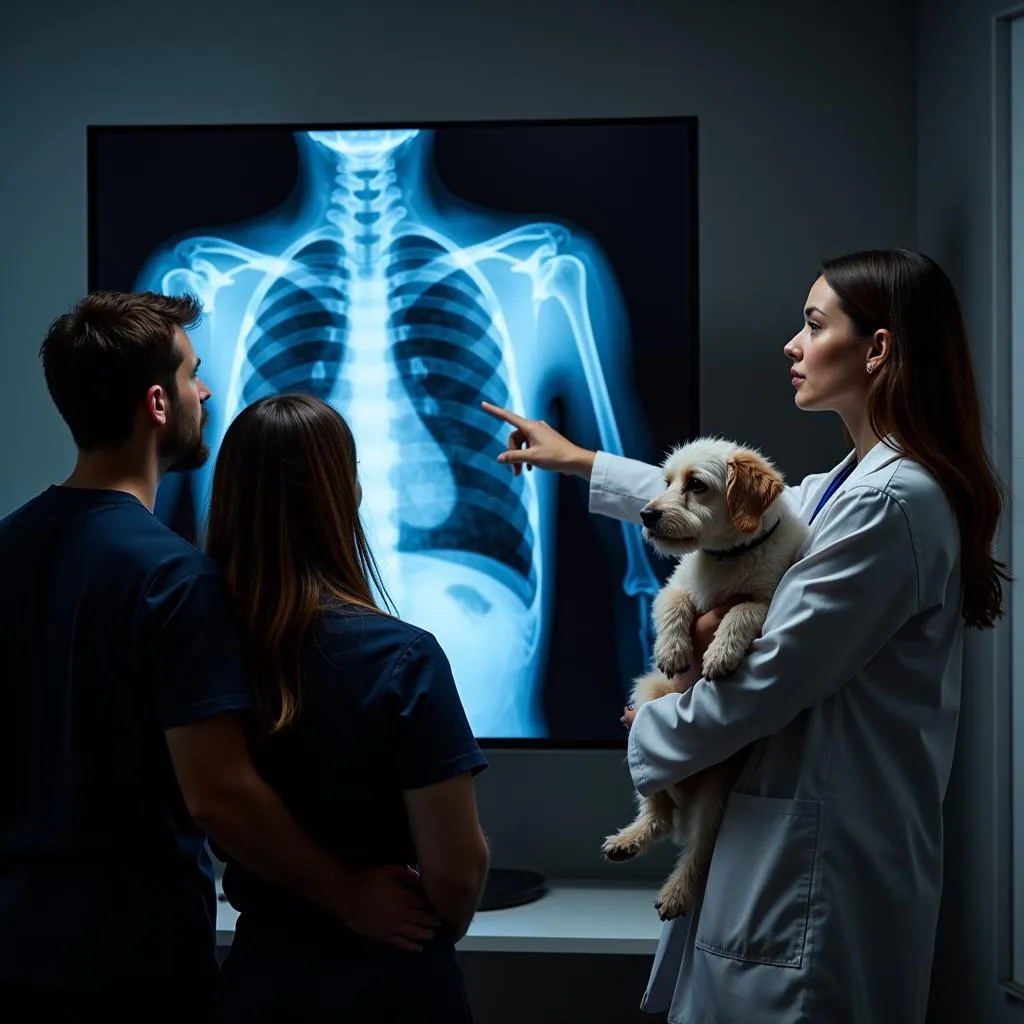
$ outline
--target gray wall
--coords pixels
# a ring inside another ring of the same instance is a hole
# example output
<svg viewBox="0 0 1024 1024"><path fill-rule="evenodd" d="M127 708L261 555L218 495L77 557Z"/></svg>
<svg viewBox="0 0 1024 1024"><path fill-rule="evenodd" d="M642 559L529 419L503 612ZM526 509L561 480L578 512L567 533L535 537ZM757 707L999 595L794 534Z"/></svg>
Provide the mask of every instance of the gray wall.
<svg viewBox="0 0 1024 1024"><path fill-rule="evenodd" d="M73 453L64 426L50 406L38 364L37 347L48 321L86 289L85 126L91 122L201 122L689 114L700 117L701 428L751 440L775 456L790 478L831 465L843 454L840 427L831 419L809 421L793 408L782 345L800 325L802 304L820 258L859 246L914 243L915 130L913 13L908 6L874 0L849 19L845 5L808 2L707 4L671 2L621 3L561 0L540 14L541 5L456 2L367 4L264 1L237 5L184 1L171 7L128 0L106 0L94 14L21 4L6 25L7 51L0 65L0 126L8 157L0 170L0 216L8 258L0 286L4 314L3 353L8 383L0 412L0 515L68 471ZM529 865L554 874L590 875L604 870L596 853L600 838L631 813L630 785L619 752L586 755L497 753L480 783L483 810L499 862ZM892 69L885 77L862 74L867 55ZM637 216L658 217L638 199Z"/></svg>
<svg viewBox="0 0 1024 1024"><path fill-rule="evenodd" d="M994 258L994 223L1006 213L994 209L993 114L993 15L1015 5L1002 0L924 0L919 11L919 81L918 190L919 246L945 266L958 290L969 329L999 469L1008 481L1009 418L1006 363L997 356L993 281L999 267ZM1010 815L1008 624L999 629L969 637L957 753L946 804L947 851L943 909L937 945L930 1021L955 1023L969 1020L995 1024L1024 1021L1024 1004L1011 1002L996 982L1009 966L998 954L1005 953L1009 927L1009 866L1006 860ZM1004 532L1003 559L1009 555Z"/></svg>
<svg viewBox="0 0 1024 1024"><path fill-rule="evenodd" d="M67 472L74 453L46 394L35 353L46 324L86 289L84 126L91 122L220 122L697 114L700 119L701 428L752 441L774 456L790 478L831 466L844 451L838 422L805 418L793 408L782 345L800 325L802 302L822 257L861 247L916 244L916 15L910 1L864 0L856 5L797 0L715 2L572 0L543 4L443 0L362 4L306 0L163 4L117 0L91 5L8 3L0 78L0 131L6 157L0 169L0 216L7 256L0 282L6 386L0 408L0 515ZM498 752L480 782L481 806L498 864L530 866L555 875L626 877L626 868L605 869L597 855L600 838L631 815L631 789L620 751L587 754ZM657 875L665 866L664 854L635 869ZM637 215L657 219L657 207L638 198Z"/></svg>

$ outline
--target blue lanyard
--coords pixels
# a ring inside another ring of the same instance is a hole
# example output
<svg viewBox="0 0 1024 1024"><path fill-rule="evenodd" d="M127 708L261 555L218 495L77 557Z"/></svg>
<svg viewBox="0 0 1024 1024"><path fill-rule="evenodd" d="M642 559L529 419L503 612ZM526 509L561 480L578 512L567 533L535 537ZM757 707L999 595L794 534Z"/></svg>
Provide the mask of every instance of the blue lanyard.
<svg viewBox="0 0 1024 1024"><path fill-rule="evenodd" d="M809 525L813 523L818 514L841 485L853 471L857 464L855 460L846 467L832 480L811 516L809 521Z"/></svg>

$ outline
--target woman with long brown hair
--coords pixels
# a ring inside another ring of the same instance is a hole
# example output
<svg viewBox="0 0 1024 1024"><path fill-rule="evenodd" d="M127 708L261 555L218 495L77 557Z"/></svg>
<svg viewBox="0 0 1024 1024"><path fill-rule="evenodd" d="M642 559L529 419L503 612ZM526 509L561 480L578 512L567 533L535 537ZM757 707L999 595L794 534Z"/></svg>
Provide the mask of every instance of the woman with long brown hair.
<svg viewBox="0 0 1024 1024"><path fill-rule="evenodd" d="M804 328L785 346L798 408L839 414L853 449L840 465L786 490L789 501L810 525L809 542L776 591L763 631L739 669L719 681L690 676L689 689L626 711L629 767L635 787L643 796L661 790L752 745L752 754L729 799L703 896L690 913L667 923L643 1005L650 1013L668 1009L670 1022L921 1024L925 1020L942 880L943 802L953 756L960 699L964 627L990 628L1002 613L1006 569L991 553L1003 502L1001 487L984 449L979 403L965 327L952 283L932 259L905 249L854 253L824 263L803 307ZM548 425L489 407L515 427L502 461L588 477L592 511L639 523L641 508L666 488L658 468L578 447ZM694 626L695 648L702 650L727 608L703 615Z"/></svg>
<svg viewBox="0 0 1024 1024"><path fill-rule="evenodd" d="M239 619L258 710L251 738L256 765L299 822L343 863L355 867L413 865L436 918L423 916L419 941L402 951L361 937L334 919L229 859L224 874L224 894L240 913L234 941L222 972L219 1018L222 1022L393 1021L413 1016L464 1024L472 1019L453 945L465 933L479 901L487 870L488 850L477 817L473 778L487 763L473 737L446 658L432 635L384 612L377 603L385 594L359 520L360 493L354 439L344 419L330 405L308 395L287 395L258 400L235 417L222 442L214 475L205 547L222 569Z"/></svg>

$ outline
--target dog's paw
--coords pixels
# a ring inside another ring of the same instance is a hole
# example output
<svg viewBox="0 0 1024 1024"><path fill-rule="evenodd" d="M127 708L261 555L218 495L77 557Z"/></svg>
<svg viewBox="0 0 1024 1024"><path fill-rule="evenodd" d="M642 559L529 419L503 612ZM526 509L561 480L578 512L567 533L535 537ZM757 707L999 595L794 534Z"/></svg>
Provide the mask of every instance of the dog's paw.
<svg viewBox="0 0 1024 1024"><path fill-rule="evenodd" d="M634 858L641 852L641 847L636 838L619 834L608 836L602 846L602 853L605 859L614 862L624 862Z"/></svg>
<svg viewBox="0 0 1024 1024"><path fill-rule="evenodd" d="M689 670L693 657L692 647L688 637L676 637L666 636L657 638L654 649L654 659L657 669L670 679Z"/></svg>
<svg viewBox="0 0 1024 1024"><path fill-rule="evenodd" d="M708 679L716 679L726 676L740 665L746 652L746 648L735 642L726 639L720 640L717 636L705 651L702 662L702 675Z"/></svg>
<svg viewBox="0 0 1024 1024"><path fill-rule="evenodd" d="M669 921L687 912L690 908L692 901L689 894L678 884L667 883L660 892L654 904L662 921Z"/></svg>

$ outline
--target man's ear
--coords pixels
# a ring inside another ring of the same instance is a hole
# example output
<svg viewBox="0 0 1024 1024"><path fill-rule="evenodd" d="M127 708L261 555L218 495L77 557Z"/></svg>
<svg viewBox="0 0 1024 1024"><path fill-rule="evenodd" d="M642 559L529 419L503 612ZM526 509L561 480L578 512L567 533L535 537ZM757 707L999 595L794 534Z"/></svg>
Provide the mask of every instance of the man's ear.
<svg viewBox="0 0 1024 1024"><path fill-rule="evenodd" d="M753 452L740 450L728 458L727 465L726 503L729 514L738 530L746 534L754 533L758 529L765 511L782 492L784 485L783 477L762 458Z"/></svg>
<svg viewBox="0 0 1024 1024"><path fill-rule="evenodd" d="M158 384L151 386L147 391L143 403L143 409L147 418L152 422L161 426L166 424L169 413L169 396L166 389Z"/></svg>

